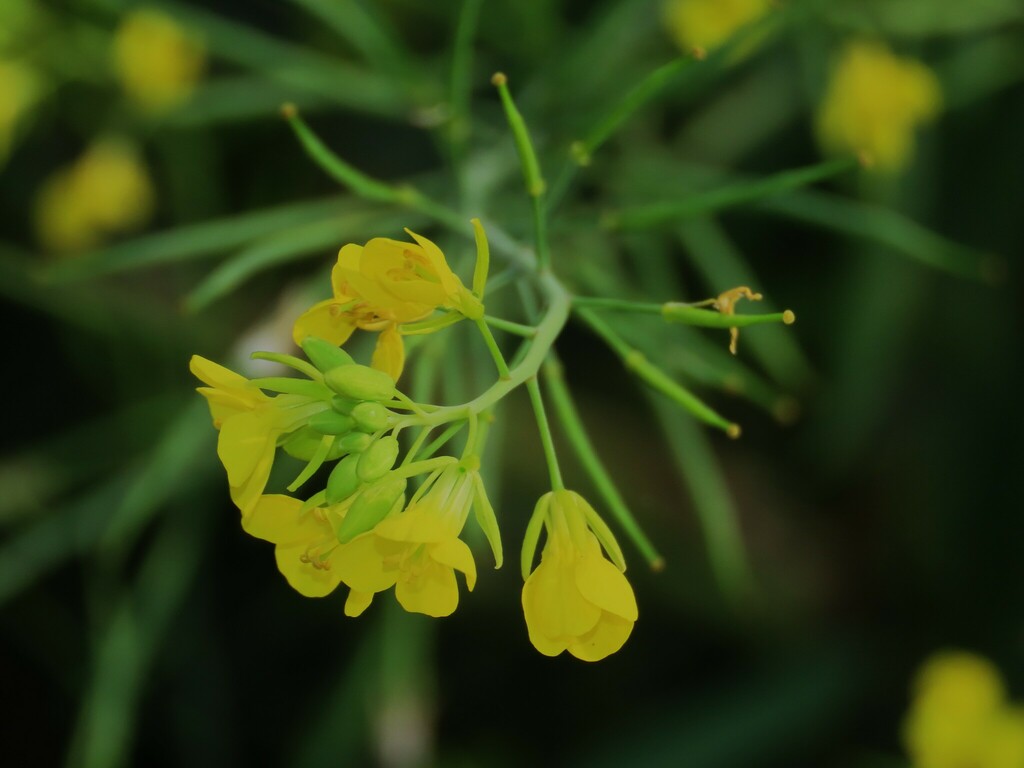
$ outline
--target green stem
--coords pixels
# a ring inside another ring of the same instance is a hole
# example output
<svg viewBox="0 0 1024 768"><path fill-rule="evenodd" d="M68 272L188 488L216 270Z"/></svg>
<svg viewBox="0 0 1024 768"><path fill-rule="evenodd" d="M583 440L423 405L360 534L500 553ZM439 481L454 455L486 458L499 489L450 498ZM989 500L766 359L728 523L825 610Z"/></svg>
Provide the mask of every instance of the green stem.
<svg viewBox="0 0 1024 768"><path fill-rule="evenodd" d="M625 367L636 375L650 387L666 396L705 423L723 430L731 437L738 437L740 433L739 425L728 421L675 381L663 371L646 360L642 353L629 345L606 323L589 309L581 307L575 310L577 315L621 358Z"/></svg>
<svg viewBox="0 0 1024 768"><path fill-rule="evenodd" d="M430 458L439 450L467 424L467 420L461 420L450 424L448 428L425 448L423 450L421 455L423 459Z"/></svg>
<svg viewBox="0 0 1024 768"><path fill-rule="evenodd" d="M568 320L571 304L571 296L557 279L549 272L538 274L538 283L548 302L546 313L536 329L536 333L521 361L511 368L508 379L501 379L474 399L460 405L442 407L426 414L407 415L398 422L403 426L422 425L440 425L459 419L467 419L470 413L478 414L489 408L537 374L553 344Z"/></svg>
<svg viewBox="0 0 1024 768"><path fill-rule="evenodd" d="M508 379L510 375L509 367L486 321L482 318L475 321L476 325L482 335L489 352L502 379Z"/></svg>
<svg viewBox="0 0 1024 768"><path fill-rule="evenodd" d="M538 382L535 376L526 381L526 385L534 412L550 477L553 490L563 490L564 486L551 432Z"/></svg>
<svg viewBox="0 0 1024 768"><path fill-rule="evenodd" d="M488 315L484 315L484 319L488 325L511 334L527 338L533 338L536 334L536 327L534 326L517 323Z"/></svg>
<svg viewBox="0 0 1024 768"><path fill-rule="evenodd" d="M792 324L795 320L795 315L790 309L782 312L747 315L725 315L715 310L703 309L697 305L681 302L652 303L610 298L573 296L573 306L645 314L658 314L667 322L674 322L709 328L723 328L744 327L761 324L772 323Z"/></svg>
<svg viewBox="0 0 1024 768"><path fill-rule="evenodd" d="M687 195L679 199L628 208L608 214L603 219L604 226L613 229L627 230L651 228L678 221L710 214L723 209L758 201L784 191L800 188L842 174L859 166L859 160L854 157L844 157L801 168L793 169L749 182L741 182L705 192Z"/></svg>
<svg viewBox="0 0 1024 768"><path fill-rule="evenodd" d="M546 187L527 126L516 106L507 86L507 77L502 73L496 73L492 78L492 82L498 90L520 159L527 192L533 199L533 214L537 263L537 270L546 270L550 265L550 256L546 233L546 210L543 198Z"/></svg>
<svg viewBox="0 0 1024 768"><path fill-rule="evenodd" d="M564 431L592 482L619 523L640 551L653 570L660 571L664 566L664 561L631 513L596 451L575 406L564 378L561 362L552 354L544 364L543 373L555 411Z"/></svg>
<svg viewBox="0 0 1024 768"><path fill-rule="evenodd" d="M452 64L449 88L450 114L450 138L454 156L459 157L469 135L471 76L474 32L477 26L482 0L464 0L460 8L453 45Z"/></svg>

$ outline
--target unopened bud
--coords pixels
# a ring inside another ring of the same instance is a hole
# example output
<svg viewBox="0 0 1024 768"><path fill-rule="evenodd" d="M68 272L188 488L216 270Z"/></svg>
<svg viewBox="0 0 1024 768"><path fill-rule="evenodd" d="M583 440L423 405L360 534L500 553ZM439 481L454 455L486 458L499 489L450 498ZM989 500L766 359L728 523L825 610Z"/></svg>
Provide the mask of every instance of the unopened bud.
<svg viewBox="0 0 1024 768"><path fill-rule="evenodd" d="M351 455L339 461L332 471L328 479L326 487L326 500L328 504L337 504L355 493L361 483L357 473L357 468L360 456L356 455Z"/></svg>
<svg viewBox="0 0 1024 768"><path fill-rule="evenodd" d="M344 453L360 453L366 450L370 446L373 441L371 435L361 432L352 432L338 438L335 442L335 446L340 446Z"/></svg>
<svg viewBox="0 0 1024 768"><path fill-rule="evenodd" d="M339 347L323 339L313 336L307 336L301 343L302 350L308 358L319 371L325 372L340 366L352 365L354 361L350 355Z"/></svg>
<svg viewBox="0 0 1024 768"><path fill-rule="evenodd" d="M351 410L350 414L357 428L368 433L376 433L388 427L390 411L378 402L361 402Z"/></svg>
<svg viewBox="0 0 1024 768"><path fill-rule="evenodd" d="M334 368L325 373L325 382L329 387L342 396L356 400L377 401L389 400L394 396L395 384L391 377L381 371L366 366L353 364Z"/></svg>
<svg viewBox="0 0 1024 768"><path fill-rule="evenodd" d="M333 410L326 410L313 415L309 420L309 427L323 435L343 435L351 431L354 425L353 419L348 416L343 415Z"/></svg>
<svg viewBox="0 0 1024 768"><path fill-rule="evenodd" d="M367 483L378 479L391 470L397 458L399 451L399 445L397 439L392 436L387 436L376 441L362 453L359 459L357 473L360 479Z"/></svg>
<svg viewBox="0 0 1024 768"><path fill-rule="evenodd" d="M365 488L356 499L335 530L338 541L343 544L350 541L360 534L369 531L404 501L403 496L406 486L406 479L384 479Z"/></svg>

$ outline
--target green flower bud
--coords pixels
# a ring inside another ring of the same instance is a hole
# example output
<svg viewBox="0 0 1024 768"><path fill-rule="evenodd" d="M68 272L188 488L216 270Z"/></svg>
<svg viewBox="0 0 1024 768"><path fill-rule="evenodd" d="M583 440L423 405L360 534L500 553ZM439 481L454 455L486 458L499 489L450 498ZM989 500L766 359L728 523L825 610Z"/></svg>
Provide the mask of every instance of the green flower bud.
<svg viewBox="0 0 1024 768"><path fill-rule="evenodd" d="M379 401L389 400L394 396L395 388L395 383L387 374L366 366L354 364L335 368L325 373L325 382L329 387L342 396L356 400Z"/></svg>
<svg viewBox="0 0 1024 768"><path fill-rule="evenodd" d="M335 530L338 541L343 544L350 541L360 534L369 531L397 507L404 505L404 493L407 481L403 478L396 479L383 478L362 491Z"/></svg>
<svg viewBox="0 0 1024 768"><path fill-rule="evenodd" d="M390 411L378 402L362 402L353 408L350 415L355 422L356 428L368 433L374 433L386 429L389 423Z"/></svg>
<svg viewBox="0 0 1024 768"><path fill-rule="evenodd" d="M390 471L399 453L399 447L398 440L392 436L388 436L379 439L363 452L360 457L357 472L360 479L366 482L371 482L378 479Z"/></svg>
<svg viewBox="0 0 1024 768"><path fill-rule="evenodd" d="M338 438L336 442L336 446L342 446L345 453L360 453L366 450L373 442L372 437L368 434L360 432L352 432Z"/></svg>
<svg viewBox="0 0 1024 768"><path fill-rule="evenodd" d="M348 416L340 414L333 410L325 410L310 417L308 426L314 430L324 435L342 435L352 431L354 424L353 419Z"/></svg>
<svg viewBox="0 0 1024 768"><path fill-rule="evenodd" d="M352 365L354 362L351 356L337 346L325 340L312 336L308 336L301 343L302 350L316 368L323 373L340 366Z"/></svg>
<svg viewBox="0 0 1024 768"><path fill-rule="evenodd" d="M332 471L328 479L326 487L326 503L331 504L336 504L354 494L361 483L357 471L359 455L350 455L339 462Z"/></svg>
<svg viewBox="0 0 1024 768"><path fill-rule="evenodd" d="M281 447L288 455L303 461L310 461L319 447L323 437L323 433L318 432L307 426L296 431L285 440ZM326 460L336 460L352 450L348 447L341 445L341 439L335 441L328 453ZM368 438L370 436L354 433Z"/></svg>
<svg viewBox="0 0 1024 768"><path fill-rule="evenodd" d="M349 415L355 406L359 404L359 401L354 400L336 395L331 398L331 405L334 410L345 415Z"/></svg>

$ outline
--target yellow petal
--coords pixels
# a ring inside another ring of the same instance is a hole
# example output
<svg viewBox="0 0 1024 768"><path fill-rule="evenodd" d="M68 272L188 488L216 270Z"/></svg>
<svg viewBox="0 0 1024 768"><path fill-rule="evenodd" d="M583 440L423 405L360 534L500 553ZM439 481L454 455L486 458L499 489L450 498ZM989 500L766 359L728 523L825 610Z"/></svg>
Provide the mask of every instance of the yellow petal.
<svg viewBox="0 0 1024 768"><path fill-rule="evenodd" d="M451 270L440 248L430 240L407 229L406 231L418 244L422 249L423 253L430 265L432 270L437 276L446 295L450 297L455 296L462 286L461 281Z"/></svg>
<svg viewBox="0 0 1024 768"><path fill-rule="evenodd" d="M275 557L279 571L284 575L290 586L306 597L322 597L331 593L341 581L334 557L328 559L331 568L318 568L303 559L312 542L305 541L286 545L279 544L275 548Z"/></svg>
<svg viewBox="0 0 1024 768"><path fill-rule="evenodd" d="M209 387L197 387L196 389L206 400L210 410L212 420L215 428L219 429L222 423L231 416L237 413L250 410L254 407L251 398L241 397L233 392Z"/></svg>
<svg viewBox="0 0 1024 768"><path fill-rule="evenodd" d="M352 617L356 617L360 615L368 608L372 601L374 593L370 592L359 592L351 589L345 604L344 611L347 616Z"/></svg>
<svg viewBox="0 0 1024 768"><path fill-rule="evenodd" d="M430 547L428 551L430 557L437 563L459 571L465 574L468 589L472 591L475 586L477 576L475 562L471 550L461 539L453 538Z"/></svg>
<svg viewBox="0 0 1024 768"><path fill-rule="evenodd" d="M351 298L348 293L344 277L345 271L359 271L364 248L356 244L347 244L339 250L337 262L332 270L331 279L333 293L335 298L347 301Z"/></svg>
<svg viewBox="0 0 1024 768"><path fill-rule="evenodd" d="M268 452L273 453L277 436L272 433L267 412L246 411L235 414L223 422L218 439L218 455L228 474L229 483L233 486L239 486L250 476L258 463Z"/></svg>
<svg viewBox="0 0 1024 768"><path fill-rule="evenodd" d="M293 327L293 339L298 346L308 336L315 336L338 346L344 344L355 330L355 325L348 314L339 310L342 303L333 298L317 303L297 319Z"/></svg>
<svg viewBox="0 0 1024 768"><path fill-rule="evenodd" d="M230 487L231 498L245 517L256 504L263 493L271 471L275 454L274 444L270 442L268 451L260 457L251 475L240 485Z"/></svg>
<svg viewBox="0 0 1024 768"><path fill-rule="evenodd" d="M405 610L434 617L444 617L454 612L458 604L458 589L454 571L449 567L433 562L428 558L424 558L417 568L402 572L395 589L396 597Z"/></svg>
<svg viewBox="0 0 1024 768"><path fill-rule="evenodd" d="M386 560L397 561L397 556L405 546L381 540L372 531L358 536L338 549L332 559L332 567L349 587L356 591L373 593L382 591L394 585L398 575L397 566L386 562Z"/></svg>
<svg viewBox="0 0 1024 768"><path fill-rule="evenodd" d="M527 624L537 632L549 638L575 637L585 634L595 626L601 615L601 610L592 603L584 599L575 585L573 561L548 557L543 560L524 585L522 597Z"/></svg>
<svg viewBox="0 0 1024 768"><path fill-rule="evenodd" d="M330 524L319 518L312 509L300 514L303 505L300 500L280 494L262 495L250 512L242 518L242 528L250 535L272 543L289 545L301 542L308 543L319 539L328 538L334 533Z"/></svg>
<svg viewBox="0 0 1024 768"><path fill-rule="evenodd" d="M600 660L617 651L622 647L628 638L634 626L633 622L605 612L593 630L582 636L569 642L568 649L573 656L582 660L591 662Z"/></svg>
<svg viewBox="0 0 1024 768"><path fill-rule="evenodd" d="M551 657L557 656L566 650L568 646L568 639L563 637L555 638L551 638L542 633L535 623L531 623L527 618L527 623L528 635L531 643L541 654Z"/></svg>
<svg viewBox="0 0 1024 768"><path fill-rule="evenodd" d="M391 325L379 334L370 366L386 373L397 382L403 370L405 357L404 344L402 337L395 325Z"/></svg>
<svg viewBox="0 0 1024 768"><path fill-rule="evenodd" d="M397 542L424 543L438 543L457 536L459 532L435 510L421 506L417 506L403 513L387 517L377 525L374 531L378 536Z"/></svg>
<svg viewBox="0 0 1024 768"><path fill-rule="evenodd" d="M629 621L636 621L638 617L638 610L633 590L622 572L603 556L596 538L590 533L591 544L582 558L578 561L575 573L577 586L582 596L595 605L604 610Z"/></svg>
<svg viewBox="0 0 1024 768"><path fill-rule="evenodd" d="M193 355L190 360L189 367L191 373L209 386L221 389L246 389L249 385L249 381L245 377L199 355Z"/></svg>

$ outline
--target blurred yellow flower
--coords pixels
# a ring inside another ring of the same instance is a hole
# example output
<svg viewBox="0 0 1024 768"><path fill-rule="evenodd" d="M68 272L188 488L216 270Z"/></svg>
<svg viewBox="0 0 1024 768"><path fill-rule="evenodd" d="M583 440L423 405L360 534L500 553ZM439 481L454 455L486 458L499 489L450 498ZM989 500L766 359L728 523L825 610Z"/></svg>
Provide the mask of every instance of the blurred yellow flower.
<svg viewBox="0 0 1024 768"><path fill-rule="evenodd" d="M372 239L363 246L348 244L341 248L331 277L333 297L314 305L297 320L293 329L294 340L299 345L307 336L316 336L338 345L344 344L356 328L380 332L372 361L374 367L387 373L397 382L404 366L404 346L399 325L425 319L438 308L451 309L473 319L483 316L483 306L450 269L441 250L432 241L409 231L416 243L411 243L382 238Z"/></svg>
<svg viewBox="0 0 1024 768"><path fill-rule="evenodd" d="M342 579L359 598L352 597L346 605L346 613L351 616L359 615L369 604L373 594L394 587L396 597L405 610L435 617L449 616L458 606L459 593L455 571L464 573L469 591L475 587L476 567L470 548L459 538L474 501L475 473L453 462L419 498L414 497L405 511L385 518L371 531L361 534L340 548L336 561Z"/></svg>
<svg viewBox="0 0 1024 768"><path fill-rule="evenodd" d="M114 35L113 64L115 72L126 92L139 107L150 113L159 113L177 106L188 98L202 74L205 66L205 51L199 40L167 15L152 9L133 11L125 17Z"/></svg>
<svg viewBox="0 0 1024 768"><path fill-rule="evenodd" d="M1021 768L1024 764L1024 708L1009 704L998 669L986 659L965 652L945 652L934 656L925 663L918 674L913 687L911 707L903 724L903 740L915 768Z"/></svg>
<svg viewBox="0 0 1024 768"><path fill-rule="evenodd" d="M242 376L195 354L190 361L190 371L208 386L196 388L207 400L215 428L219 430L218 455L227 473L232 499L245 517L250 514L262 495L271 471L279 438L303 425L313 415L329 408L327 403L300 395L267 396L254 384Z"/></svg>
<svg viewBox="0 0 1024 768"><path fill-rule="evenodd" d="M817 130L823 146L829 151L838 153L863 152L874 166L883 171L898 171L910 160L914 149L914 132L919 125L934 118L941 108L941 93L938 81L932 71L916 60L895 56L881 42L861 40L848 43L838 59L817 116Z"/></svg>
<svg viewBox="0 0 1024 768"><path fill-rule="evenodd" d="M12 148L18 122L22 117L35 103L41 94L42 86L39 76L33 69L19 62L0 60L0 167L4 164Z"/></svg>
<svg viewBox="0 0 1024 768"><path fill-rule="evenodd" d="M621 570L604 557L601 544L591 527L597 516L588 502L575 492L557 489L539 499L534 519L543 518L547 536L540 565L527 578L522 591L522 602L530 640L543 655L555 656L565 651L584 661L598 661L619 650L628 638L638 617L638 610L633 591ZM532 564L533 551L527 550L528 557L524 559L524 571ZM610 533L605 530L606 546L613 545L618 559L622 559L613 540L606 540Z"/></svg>
<svg viewBox="0 0 1024 768"><path fill-rule="evenodd" d="M140 227L152 213L154 194L151 180L134 146L120 139L106 138L96 142L70 167L60 170L49 179L38 194L35 206L35 222L39 239L47 249L56 252L71 252L84 250L100 243L110 234Z"/></svg>
<svg viewBox="0 0 1024 768"><path fill-rule="evenodd" d="M708 50L727 40L735 31L763 15L770 7L769 0L668 0L663 7L663 15L666 28L679 47L688 52L695 49Z"/></svg>

